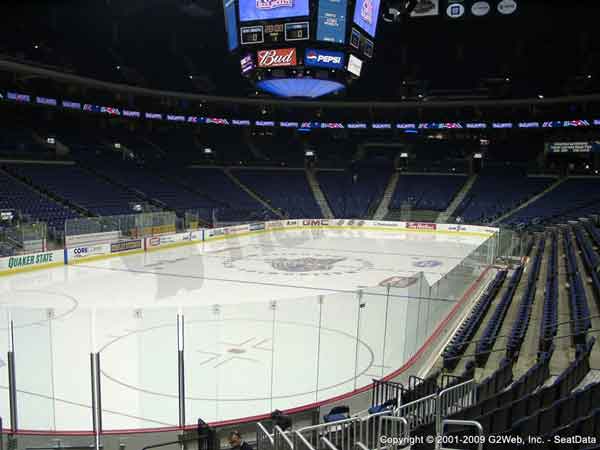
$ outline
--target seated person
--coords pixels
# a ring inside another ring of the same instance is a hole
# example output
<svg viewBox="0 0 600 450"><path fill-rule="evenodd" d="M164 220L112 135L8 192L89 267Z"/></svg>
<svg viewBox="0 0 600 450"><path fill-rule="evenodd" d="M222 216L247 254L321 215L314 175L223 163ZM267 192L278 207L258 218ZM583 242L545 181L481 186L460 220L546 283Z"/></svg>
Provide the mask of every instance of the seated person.
<svg viewBox="0 0 600 450"><path fill-rule="evenodd" d="M228 440L232 450L253 450L251 445L244 441L239 431L232 431L229 436Z"/></svg>

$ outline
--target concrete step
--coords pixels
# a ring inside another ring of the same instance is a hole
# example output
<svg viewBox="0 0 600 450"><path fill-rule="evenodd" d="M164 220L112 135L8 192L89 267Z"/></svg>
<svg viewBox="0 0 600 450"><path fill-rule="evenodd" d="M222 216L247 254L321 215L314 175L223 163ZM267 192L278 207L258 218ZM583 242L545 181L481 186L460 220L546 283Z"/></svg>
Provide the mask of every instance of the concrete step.
<svg viewBox="0 0 600 450"><path fill-rule="evenodd" d="M319 183L314 170L308 169L304 172L306 173L307 180L312 192L316 202L319 206L321 210L323 217L329 219L334 218L334 215L322 190Z"/></svg>
<svg viewBox="0 0 600 450"><path fill-rule="evenodd" d="M282 214L271 206L267 201L253 191L243 183L236 177L234 176L228 168L224 168L223 170L227 177L229 178L244 191L249 195L260 203L266 208L272 212L278 217L283 218Z"/></svg>
<svg viewBox="0 0 600 450"><path fill-rule="evenodd" d="M389 211L389 206L392 199L397 186L399 180L400 174L399 172L394 172L391 176L385 189L380 202L374 214L373 219L376 220L383 220L387 215Z"/></svg>
<svg viewBox="0 0 600 450"><path fill-rule="evenodd" d="M445 211L439 214L436 221L438 223L447 223L449 218L453 216L456 210L470 191L477 178L476 174L471 176L456 195L448 207Z"/></svg>
<svg viewBox="0 0 600 450"><path fill-rule="evenodd" d="M491 223L491 225L496 225L517 212L533 203L539 199L555 189L559 186L566 181L566 178L562 178L556 180L553 184L538 194L532 197L517 207L498 218Z"/></svg>

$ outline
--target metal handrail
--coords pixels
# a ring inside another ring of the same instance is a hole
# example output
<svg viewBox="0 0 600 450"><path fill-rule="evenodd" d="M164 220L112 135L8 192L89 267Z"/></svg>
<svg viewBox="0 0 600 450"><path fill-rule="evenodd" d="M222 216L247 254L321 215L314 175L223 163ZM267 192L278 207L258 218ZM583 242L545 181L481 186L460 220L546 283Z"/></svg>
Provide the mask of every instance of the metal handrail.
<svg viewBox="0 0 600 450"><path fill-rule="evenodd" d="M274 440L275 448L276 450L280 450L279 445L276 444L279 442L278 436L280 436L286 444L289 450L293 450L294 449L294 445L292 441L285 431L283 431L279 425L275 425L273 434L274 436Z"/></svg>
<svg viewBox="0 0 600 450"><path fill-rule="evenodd" d="M320 429L325 429L334 426L338 426L347 424L359 421L362 418L358 417L352 417L338 421L321 423L316 425L307 426L296 430L296 433L302 433L310 431L314 431Z"/></svg>
<svg viewBox="0 0 600 450"><path fill-rule="evenodd" d="M472 379L440 391L437 397L436 404L436 433L439 437L442 433L442 418L448 413L448 409L452 406L456 406L457 402L451 403L447 401L447 397L451 397L451 400L459 399L460 406L470 406L475 403L476 399L475 399L477 387L477 383ZM439 443L436 442L436 448L438 448Z"/></svg>
<svg viewBox="0 0 600 450"><path fill-rule="evenodd" d="M381 416L379 422L379 426L378 435L379 437L383 436L386 429L383 425L384 422L395 422L399 423L403 425L403 433L399 435L400 441L408 441L410 434L410 429L409 424L407 419L403 417L393 416ZM374 448L387 448L391 450L391 447L388 445L380 447L378 446ZM394 438L399 436L390 436ZM389 436L386 434L387 437L391 437Z"/></svg>
<svg viewBox="0 0 600 450"><path fill-rule="evenodd" d="M455 420L447 419L442 421L442 436L444 436L445 425L450 425L467 426L476 428L480 437L477 443L478 445L478 450L483 450L484 446L484 441L483 437L484 435L484 431L482 426L479 422L470 420ZM453 450L443 447L439 447L439 450ZM436 447L440 444L436 443Z"/></svg>
<svg viewBox="0 0 600 450"><path fill-rule="evenodd" d="M294 431L294 433L295 439L299 439L306 447L309 450L316 450L310 442L298 431Z"/></svg>
<svg viewBox="0 0 600 450"><path fill-rule="evenodd" d="M338 450L336 446L331 443L326 437L321 437L321 440L329 450Z"/></svg>
<svg viewBox="0 0 600 450"><path fill-rule="evenodd" d="M360 439L364 439L370 448L376 448L376 444L377 438L380 434L379 432L381 427L379 419L382 417L390 416L392 412L391 408L390 410L380 411L380 412L371 414L362 418L361 422L359 423L360 429Z"/></svg>
<svg viewBox="0 0 600 450"><path fill-rule="evenodd" d="M431 408L434 410L430 411L425 411L430 415L435 416L438 400L438 393L432 394L409 403L400 406L393 411L393 416L399 417L403 417L409 422L409 430L413 424L415 420L414 412L420 409L425 409L427 410ZM429 406L420 407L421 404ZM436 417L432 417L434 421ZM418 423L417 426L421 423Z"/></svg>
<svg viewBox="0 0 600 450"><path fill-rule="evenodd" d="M260 421L256 423L257 428L256 435L257 450L261 450L262 444L265 440L265 436L269 443L272 450L275 446L275 442L274 438L268 431Z"/></svg>

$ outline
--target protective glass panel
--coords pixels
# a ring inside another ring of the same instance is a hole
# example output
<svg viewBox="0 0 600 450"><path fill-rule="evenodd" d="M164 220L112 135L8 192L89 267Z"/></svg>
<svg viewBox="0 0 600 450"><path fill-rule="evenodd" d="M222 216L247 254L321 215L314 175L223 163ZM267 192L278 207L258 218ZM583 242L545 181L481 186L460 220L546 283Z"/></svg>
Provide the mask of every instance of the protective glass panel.
<svg viewBox="0 0 600 450"><path fill-rule="evenodd" d="M91 311L87 309L76 309L68 314L62 315L61 310L52 308L48 312L49 318L48 322L52 336L53 378L55 403L56 427L60 430L88 430L92 429L90 352L92 348L90 328L91 322Z"/></svg>
<svg viewBox="0 0 600 450"><path fill-rule="evenodd" d="M0 416L3 422L2 424L3 428L10 428L11 423L10 419L9 382L9 376L8 353L10 349L10 339L9 306L0 303Z"/></svg>
<svg viewBox="0 0 600 450"><path fill-rule="evenodd" d="M370 384L374 378L379 378L392 370L392 367L388 366L384 363L384 356L386 341L386 320L388 317L389 308L388 287L379 287L375 288L365 289L362 293L362 297L359 312L360 316L359 325L359 348L357 362L359 368L365 368L358 373L357 386L360 387Z"/></svg>
<svg viewBox="0 0 600 450"><path fill-rule="evenodd" d="M349 391L355 388L357 375L369 369L368 365L357 367L357 352L369 352L368 348L357 339L358 335L359 297L357 293L344 293L325 296L322 305L322 316L320 332L319 368L318 373L318 400L323 400Z"/></svg>
<svg viewBox="0 0 600 450"><path fill-rule="evenodd" d="M146 428L178 425L177 325L175 309L147 309L124 308L97 311L95 318L96 344L100 352L102 389L103 429Z"/></svg>
<svg viewBox="0 0 600 450"><path fill-rule="evenodd" d="M272 395L272 403L268 410L283 409L282 403L286 409L307 404L317 400L316 389L319 352L319 326L321 314L321 297L314 296L305 298L277 301L274 328L274 336L272 341L266 340L257 344L256 348L265 353L265 357L270 353L273 359Z"/></svg>
<svg viewBox="0 0 600 450"><path fill-rule="evenodd" d="M14 347L18 417L18 427L24 429L37 429L56 430L56 407L53 380L52 336L48 309L44 307L36 308L26 308L12 307L11 312L14 334Z"/></svg>
<svg viewBox="0 0 600 450"><path fill-rule="evenodd" d="M268 348L268 342L273 340L276 309L272 302L258 302L235 305L221 305L221 316L220 339L216 342L214 353L219 357L213 361L213 369L218 380L218 390L215 398L218 408L216 412L217 420L247 417L268 411L271 404L272 354L259 348Z"/></svg>

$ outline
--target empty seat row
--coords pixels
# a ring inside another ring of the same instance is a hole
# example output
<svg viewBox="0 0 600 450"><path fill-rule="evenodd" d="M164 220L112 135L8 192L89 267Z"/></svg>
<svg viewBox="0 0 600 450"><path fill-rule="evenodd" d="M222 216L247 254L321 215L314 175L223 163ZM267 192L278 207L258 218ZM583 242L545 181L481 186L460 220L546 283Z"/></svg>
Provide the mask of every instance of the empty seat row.
<svg viewBox="0 0 600 450"><path fill-rule="evenodd" d="M369 210L373 208L379 203L391 174L389 170L383 169L362 168L354 171L319 171L316 175L320 186L335 217L350 218L368 218Z"/></svg>
<svg viewBox="0 0 600 450"><path fill-rule="evenodd" d="M445 349L442 355L443 359L444 369L453 370L456 366L460 357L464 352L477 331L483 319L487 313L493 300L499 291L507 275L507 270L500 270L492 281L471 312L470 316L460 326Z"/></svg>
<svg viewBox="0 0 600 450"><path fill-rule="evenodd" d="M543 381L549 364L549 355L532 371L514 383L510 388L471 407L457 414L452 418L470 419L478 421L487 433L496 434L506 432L521 436L537 436L548 433L554 429L568 424L578 417L589 414L591 408L596 407L588 398L600 395L600 382L585 390L587 395L571 392L583 379L589 371L589 358L595 339L591 339L581 349L576 359L560 375L551 385L535 390Z"/></svg>
<svg viewBox="0 0 600 450"><path fill-rule="evenodd" d="M566 231L563 238L563 242L567 265L568 291L569 306L571 314L571 331L575 344L580 343L584 343L586 334L591 326L591 321L586 292L583 285L575 253L575 247L570 233Z"/></svg>
<svg viewBox="0 0 600 450"><path fill-rule="evenodd" d="M537 282L541 271L541 265L543 258L545 246L545 237L538 241L536 254L533 258L526 286L518 309L517 316L510 331L507 344L507 356L512 356L519 352L525 336L531 318L532 308L535 298Z"/></svg>
<svg viewBox="0 0 600 450"><path fill-rule="evenodd" d="M501 299L488 322L481 338L477 344L476 349L476 354L475 359L478 367L483 367L488 359L489 355L493 348L509 308L511 304L518 285L521 279L523 272L523 267L519 266L514 272L508 283L507 289Z"/></svg>
<svg viewBox="0 0 600 450"><path fill-rule="evenodd" d="M413 209L442 211L446 209L467 180L467 176L439 175L401 175L391 200L390 205L390 209L401 209L405 203L409 203Z"/></svg>
<svg viewBox="0 0 600 450"><path fill-rule="evenodd" d="M545 286L543 310L542 315L542 331L540 334L540 351L547 352L553 340L556 335L558 323L558 256L557 237L555 232L551 232L551 239L550 252L548 261L547 274Z"/></svg>

